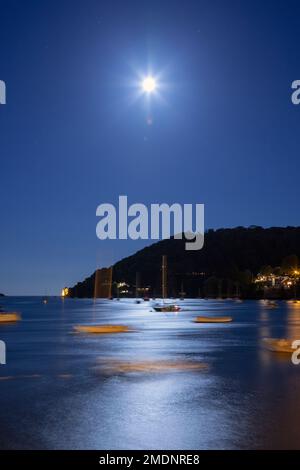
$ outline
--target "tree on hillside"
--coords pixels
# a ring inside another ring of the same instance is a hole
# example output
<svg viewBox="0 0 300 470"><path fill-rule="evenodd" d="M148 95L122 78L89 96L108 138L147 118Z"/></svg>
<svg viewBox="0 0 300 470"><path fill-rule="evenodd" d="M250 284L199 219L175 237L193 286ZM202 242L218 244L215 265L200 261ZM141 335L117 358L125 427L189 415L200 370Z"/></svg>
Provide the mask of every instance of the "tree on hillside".
<svg viewBox="0 0 300 470"><path fill-rule="evenodd" d="M295 254L287 256L283 260L281 266L282 273L287 274L293 274L296 269L297 271L299 263L298 256Z"/></svg>

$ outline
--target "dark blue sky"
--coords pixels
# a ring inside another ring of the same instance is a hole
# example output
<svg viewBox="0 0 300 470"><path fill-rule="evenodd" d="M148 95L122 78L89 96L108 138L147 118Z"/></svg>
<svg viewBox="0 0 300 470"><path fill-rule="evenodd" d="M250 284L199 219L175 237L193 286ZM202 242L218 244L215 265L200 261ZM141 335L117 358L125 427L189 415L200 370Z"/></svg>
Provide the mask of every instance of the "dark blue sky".
<svg viewBox="0 0 300 470"><path fill-rule="evenodd" d="M299 187L300 108L291 104L291 81L300 78L300 4L296 1L128 1L28 1L1 0L0 5L0 78L7 84L7 104L0 107L0 200L1 220L0 243L0 291L9 294L57 294L64 285L71 285L94 271L95 267L109 264L140 248L142 243L122 241L101 242L95 235L97 205L103 202L116 202L119 194L127 194L131 202L205 203L206 228L255 224L265 226L299 225ZM150 66L155 74L159 73L164 86L161 90L162 100L153 99L151 104L152 127L147 124L148 109L145 98L134 100L137 91L132 85Z"/></svg>

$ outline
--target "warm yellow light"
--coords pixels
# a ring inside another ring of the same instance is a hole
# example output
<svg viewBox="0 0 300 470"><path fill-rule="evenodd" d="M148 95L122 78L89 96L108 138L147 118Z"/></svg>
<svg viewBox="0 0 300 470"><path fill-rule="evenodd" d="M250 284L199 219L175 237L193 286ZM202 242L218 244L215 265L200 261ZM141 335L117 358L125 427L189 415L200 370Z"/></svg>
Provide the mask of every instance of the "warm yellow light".
<svg viewBox="0 0 300 470"><path fill-rule="evenodd" d="M127 285L126 284L125 282L120 282L118 283L117 284L117 288L123 287Z"/></svg>
<svg viewBox="0 0 300 470"><path fill-rule="evenodd" d="M156 87L156 81L153 76L149 76L145 78L142 83L142 87L143 91L147 93L151 93L151 92L155 91Z"/></svg>
<svg viewBox="0 0 300 470"><path fill-rule="evenodd" d="M294 273L296 275L300 274L299 273L299 271L295 270Z"/></svg>
<svg viewBox="0 0 300 470"><path fill-rule="evenodd" d="M61 296L64 297L68 296L69 290L69 289L65 287L66 288L63 288L61 292Z"/></svg>

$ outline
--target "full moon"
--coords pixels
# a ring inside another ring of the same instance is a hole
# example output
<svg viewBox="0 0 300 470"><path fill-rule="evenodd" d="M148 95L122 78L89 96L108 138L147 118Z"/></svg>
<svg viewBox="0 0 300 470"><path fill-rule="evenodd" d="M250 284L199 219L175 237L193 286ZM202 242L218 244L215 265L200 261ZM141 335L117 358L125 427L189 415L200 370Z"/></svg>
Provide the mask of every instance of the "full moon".
<svg viewBox="0 0 300 470"><path fill-rule="evenodd" d="M147 76L142 82L142 87L143 91L147 93L151 93L154 91L155 91L157 84L156 85L156 80L151 76Z"/></svg>

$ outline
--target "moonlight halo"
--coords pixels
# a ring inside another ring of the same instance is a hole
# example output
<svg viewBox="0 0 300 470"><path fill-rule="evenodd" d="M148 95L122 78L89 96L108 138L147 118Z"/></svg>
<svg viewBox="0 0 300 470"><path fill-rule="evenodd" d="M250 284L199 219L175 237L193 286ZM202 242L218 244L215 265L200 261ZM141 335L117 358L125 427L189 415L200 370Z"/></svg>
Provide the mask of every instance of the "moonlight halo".
<svg viewBox="0 0 300 470"><path fill-rule="evenodd" d="M155 78L152 76L146 76L142 81L141 86L142 90L146 93L152 93L156 90L157 86L157 84Z"/></svg>

